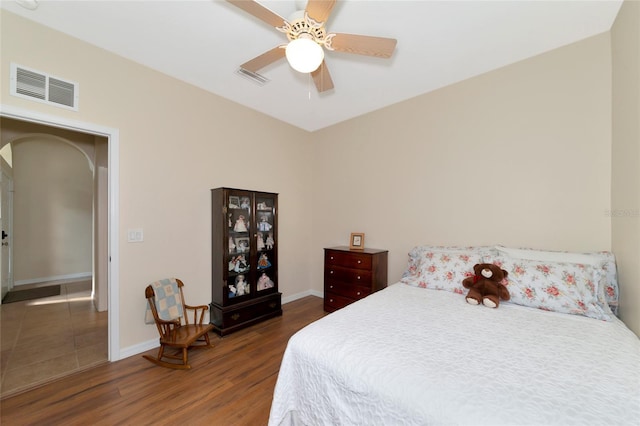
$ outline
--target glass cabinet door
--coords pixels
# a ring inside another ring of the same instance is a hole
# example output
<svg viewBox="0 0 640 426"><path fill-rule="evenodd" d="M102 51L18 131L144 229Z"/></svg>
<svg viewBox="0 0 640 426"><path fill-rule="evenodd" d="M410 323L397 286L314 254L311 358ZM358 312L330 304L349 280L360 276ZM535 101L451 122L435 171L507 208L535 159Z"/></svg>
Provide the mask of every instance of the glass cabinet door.
<svg viewBox="0 0 640 426"><path fill-rule="evenodd" d="M244 299L251 294L252 270L255 266L252 268L251 232L252 216L252 202L250 194L237 191L229 191L227 203L228 249L227 299Z"/></svg>
<svg viewBox="0 0 640 426"><path fill-rule="evenodd" d="M277 291L277 261L276 240L277 216L276 218L277 200L273 195L257 193L255 198L256 206L255 214L256 226L256 256L257 260L256 275L256 291L260 293L267 293Z"/></svg>

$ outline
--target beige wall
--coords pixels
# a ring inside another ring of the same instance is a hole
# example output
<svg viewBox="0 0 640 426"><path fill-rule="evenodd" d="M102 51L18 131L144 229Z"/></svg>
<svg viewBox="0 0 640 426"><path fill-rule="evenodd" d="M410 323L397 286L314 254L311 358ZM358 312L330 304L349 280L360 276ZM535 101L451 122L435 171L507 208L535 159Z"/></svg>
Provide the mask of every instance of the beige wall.
<svg viewBox="0 0 640 426"><path fill-rule="evenodd" d="M21 138L12 143L14 192L13 197L14 225L13 251L14 283L18 285L79 276L90 276L92 269L92 227L93 171L87 157L75 147L52 136L36 135Z"/></svg>
<svg viewBox="0 0 640 426"><path fill-rule="evenodd" d="M408 251L418 244L496 244L570 250L607 250L611 248L610 218L604 214L610 206L611 146L611 83L609 35L603 34L442 89L326 129L314 135L314 156L317 160L314 170L314 234L313 287L320 290L322 279L322 247L348 243L349 232L364 232L366 246L390 250L389 281L397 282L406 264Z"/></svg>
<svg viewBox="0 0 640 426"><path fill-rule="evenodd" d="M157 331L142 322L145 307L144 288L150 281L169 276L181 277L188 285L187 298L193 303L208 303L210 299L211 266L210 259L210 188L225 186L278 192L280 212L279 285L285 296L308 291L310 278L305 250L311 237L311 171L307 160L312 156L305 132L114 55L6 12L1 11L1 65L2 103L71 120L85 122L119 129L120 204L120 269L119 273L120 347L125 348L157 338ZM10 61L80 83L80 108L77 113L9 96L7 85ZM126 243L128 228L144 228L144 243Z"/></svg>
<svg viewBox="0 0 640 426"><path fill-rule="evenodd" d="M612 245L617 258L619 275L621 283L621 300L620 315L630 328L640 335L640 270L640 2L625 1L612 29L613 85L613 167L612 184Z"/></svg>

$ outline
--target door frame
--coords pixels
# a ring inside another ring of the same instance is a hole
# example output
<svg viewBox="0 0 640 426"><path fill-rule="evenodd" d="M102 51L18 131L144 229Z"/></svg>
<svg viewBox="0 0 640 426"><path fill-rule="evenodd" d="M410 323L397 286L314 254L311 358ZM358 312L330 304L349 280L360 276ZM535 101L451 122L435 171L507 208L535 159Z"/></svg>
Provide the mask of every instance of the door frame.
<svg viewBox="0 0 640 426"><path fill-rule="evenodd" d="M119 129L95 124L72 120L49 114L45 114L8 105L0 104L0 116L33 123L106 137L108 145L108 276L108 348L109 361L116 361L120 359L119 317L119 243L118 233L119 227Z"/></svg>
<svg viewBox="0 0 640 426"><path fill-rule="evenodd" d="M4 158L0 157L0 173L3 175L0 178L0 185L2 193L0 197L0 205L2 209L2 213L0 216L0 223L2 231L7 231L7 244L5 247L5 238L1 238L2 244L2 257L0 271L0 281L2 284L2 299L6 294L6 292L11 291L13 287L13 254L12 256L13 238L13 177L8 175L10 174L10 167ZM9 179L5 179L5 174Z"/></svg>

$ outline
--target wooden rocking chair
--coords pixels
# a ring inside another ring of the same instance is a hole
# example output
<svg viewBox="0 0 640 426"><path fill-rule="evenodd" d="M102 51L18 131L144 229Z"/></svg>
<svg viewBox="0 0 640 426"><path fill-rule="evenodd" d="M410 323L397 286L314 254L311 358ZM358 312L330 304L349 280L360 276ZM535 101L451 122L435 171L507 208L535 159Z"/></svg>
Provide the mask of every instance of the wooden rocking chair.
<svg viewBox="0 0 640 426"><path fill-rule="evenodd" d="M210 342L208 333L214 328L211 324L203 324L204 314L208 309L207 305L189 306L184 303L183 290L184 283L180 280L173 278L158 281L146 287L145 296L148 302L147 317L146 323L155 323L160 335L160 345L157 357L143 354L144 358L160 366L175 369L190 369L191 367L188 362L188 349L193 348L209 348L213 346ZM193 311L193 323L189 323L188 312ZM164 349L176 349L173 354L166 354Z"/></svg>

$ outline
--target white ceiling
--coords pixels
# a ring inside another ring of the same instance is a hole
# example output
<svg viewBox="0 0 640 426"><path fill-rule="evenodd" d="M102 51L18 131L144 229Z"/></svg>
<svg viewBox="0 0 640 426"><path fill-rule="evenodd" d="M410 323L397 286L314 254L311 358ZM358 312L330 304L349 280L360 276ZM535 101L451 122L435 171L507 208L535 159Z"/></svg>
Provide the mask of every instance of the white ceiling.
<svg viewBox="0 0 640 426"><path fill-rule="evenodd" d="M336 87L319 95L308 75L297 73L283 60L262 69L260 74L271 80L263 87L236 74L239 65L286 41L286 37L265 23L223 0L177 1L41 1L35 11L27 10L13 1L2 0L2 8L73 36L307 131L314 131L468 78L609 30L619 10L622 0L594 1L566 1L562 0L532 1L400 1L338 1L326 25L328 31L396 38L399 42L391 60L327 51L325 59ZM286 19L305 2L290 0L261 0L260 3Z"/></svg>

